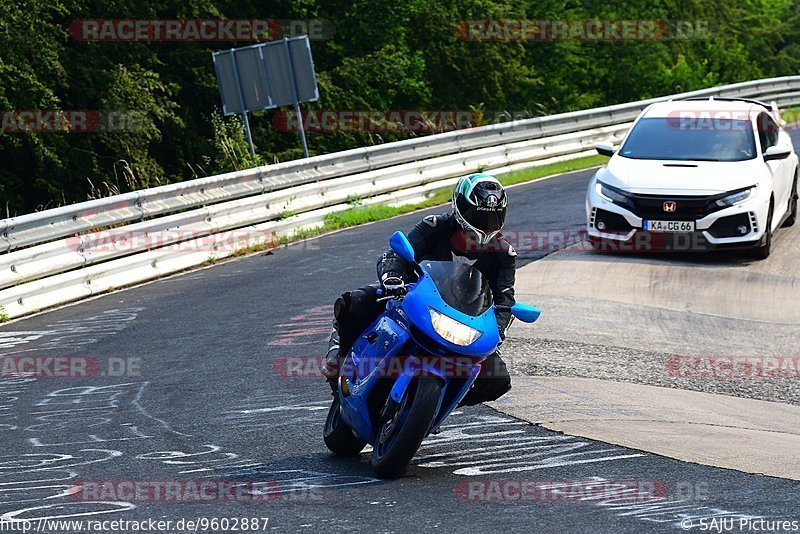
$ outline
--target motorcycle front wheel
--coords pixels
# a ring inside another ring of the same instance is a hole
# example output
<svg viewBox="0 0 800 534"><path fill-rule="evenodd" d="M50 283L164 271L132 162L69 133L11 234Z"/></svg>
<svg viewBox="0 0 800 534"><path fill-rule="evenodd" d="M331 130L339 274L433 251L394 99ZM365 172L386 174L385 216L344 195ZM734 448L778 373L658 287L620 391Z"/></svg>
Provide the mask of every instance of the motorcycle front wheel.
<svg viewBox="0 0 800 534"><path fill-rule="evenodd" d="M372 467L379 477L388 479L400 477L405 473L411 460L429 431L438 406L443 383L437 378L431 377L413 378L412 383L401 402L390 416L381 422L380 432L372 453Z"/></svg>
<svg viewBox="0 0 800 534"><path fill-rule="evenodd" d="M323 436L326 445L330 451L339 456L355 456L359 454L366 445L365 441L355 436L347 423L342 419L338 395L333 401L328 413L325 424Z"/></svg>

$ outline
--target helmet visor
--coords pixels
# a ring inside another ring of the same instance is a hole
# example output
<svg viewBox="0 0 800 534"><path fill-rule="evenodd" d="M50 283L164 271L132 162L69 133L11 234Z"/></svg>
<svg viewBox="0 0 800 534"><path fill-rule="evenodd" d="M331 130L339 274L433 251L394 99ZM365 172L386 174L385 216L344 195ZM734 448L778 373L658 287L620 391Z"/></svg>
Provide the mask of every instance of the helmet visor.
<svg viewBox="0 0 800 534"><path fill-rule="evenodd" d="M467 201L463 195L459 195L456 202L458 210L465 221L475 229L488 233L497 232L503 228L506 212L505 207L489 208L476 206Z"/></svg>

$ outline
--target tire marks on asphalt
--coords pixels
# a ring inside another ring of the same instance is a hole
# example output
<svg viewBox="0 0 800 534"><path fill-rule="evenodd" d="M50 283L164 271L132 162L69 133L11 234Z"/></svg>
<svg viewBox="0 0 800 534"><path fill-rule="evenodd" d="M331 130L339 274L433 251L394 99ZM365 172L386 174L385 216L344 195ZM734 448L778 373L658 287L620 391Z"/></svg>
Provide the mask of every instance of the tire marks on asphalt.
<svg viewBox="0 0 800 534"><path fill-rule="evenodd" d="M529 423L501 415L465 415L461 412L454 412L452 424L443 425L441 432L426 439L413 462L417 467L449 470L453 474L467 477L509 475L559 468L633 460L651 455L616 446L560 434L534 435ZM705 521L728 519L735 522L756 520L763 517L695 502L691 500L666 496L654 497L642 501L629 494L637 489L601 492L578 500L582 503L599 507L620 517L631 517L642 521L685 529L697 527L701 519ZM576 481L548 482L540 487L551 492L569 492ZM592 476L580 482L614 487L614 481L599 476ZM530 502L516 501L510 496L503 504L530 505ZM485 481L476 481L483 486Z"/></svg>
<svg viewBox="0 0 800 534"><path fill-rule="evenodd" d="M426 439L415 462L421 468L450 468L455 475L472 476L517 473L572 465L617 461L641 457L645 454L569 436L557 434L542 436L531 435L529 423L504 416L495 415L468 416L466 421L461 421L460 413L455 412L458 422L444 425L441 432Z"/></svg>

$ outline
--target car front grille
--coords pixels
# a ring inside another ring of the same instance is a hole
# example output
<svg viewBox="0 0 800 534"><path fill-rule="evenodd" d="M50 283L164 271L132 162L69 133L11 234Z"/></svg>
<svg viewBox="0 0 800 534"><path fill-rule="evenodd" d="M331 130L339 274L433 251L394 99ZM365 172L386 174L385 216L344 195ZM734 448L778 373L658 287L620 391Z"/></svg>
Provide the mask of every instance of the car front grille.
<svg viewBox="0 0 800 534"><path fill-rule="evenodd" d="M723 208L718 206L715 202L721 195L707 196L667 196L634 194L626 193L630 198L628 208L639 217L650 220L661 220L692 221L700 219ZM673 205L675 210L664 209Z"/></svg>

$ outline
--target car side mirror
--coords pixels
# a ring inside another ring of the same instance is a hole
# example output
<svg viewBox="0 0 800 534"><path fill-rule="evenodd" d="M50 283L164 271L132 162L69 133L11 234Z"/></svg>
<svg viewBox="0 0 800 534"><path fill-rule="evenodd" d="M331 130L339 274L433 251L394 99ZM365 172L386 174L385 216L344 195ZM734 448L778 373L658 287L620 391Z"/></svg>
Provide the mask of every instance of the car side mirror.
<svg viewBox="0 0 800 534"><path fill-rule="evenodd" d="M410 263L414 263L415 259L415 253L411 244L403 232L397 231L391 236L389 241L391 249L399 256Z"/></svg>
<svg viewBox="0 0 800 534"><path fill-rule="evenodd" d="M791 150L783 148L776 146L771 146L764 152L763 156L765 161L769 161L780 160L788 158L791 154Z"/></svg>
<svg viewBox="0 0 800 534"><path fill-rule="evenodd" d="M537 307L522 303L517 303L512 306L510 310L512 314L515 317L520 320L527 323L533 323L541 316L541 312Z"/></svg>
<svg viewBox="0 0 800 534"><path fill-rule="evenodd" d="M611 157L616 153L616 149L612 145L605 143L599 143L595 145L596 151L601 155Z"/></svg>

